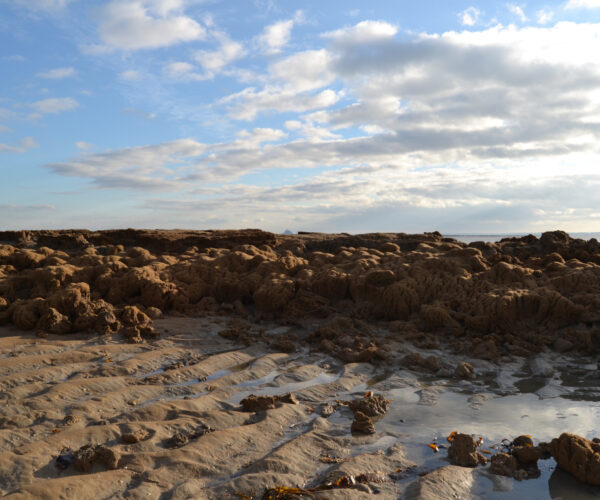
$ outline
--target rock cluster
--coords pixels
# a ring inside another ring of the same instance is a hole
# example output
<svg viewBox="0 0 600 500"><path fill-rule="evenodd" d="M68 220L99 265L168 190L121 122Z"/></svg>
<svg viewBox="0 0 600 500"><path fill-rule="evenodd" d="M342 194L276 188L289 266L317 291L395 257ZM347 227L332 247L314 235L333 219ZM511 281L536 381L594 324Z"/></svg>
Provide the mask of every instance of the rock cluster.
<svg viewBox="0 0 600 500"><path fill-rule="evenodd" d="M223 311L243 315L256 308L256 314L292 321L307 318L345 317L350 329L334 325L317 332L310 340L345 361L377 361L387 358L386 346L359 326L360 320L386 320L399 337L430 343L443 336L453 338L456 350L492 361L504 352L525 355L550 347L562 351L574 349L596 353L600 345L600 329L595 328L600 306L600 243L571 238L558 230L539 237L508 238L496 244L477 242L468 245L432 232L421 235L392 234L340 235L305 234L282 236L256 230L203 232L122 230L97 232L77 231L0 232L0 324L11 322L20 329L59 334L81 331L109 334L121 331L132 343L156 336L151 324L164 310L192 314ZM283 348L294 350L289 338Z"/></svg>

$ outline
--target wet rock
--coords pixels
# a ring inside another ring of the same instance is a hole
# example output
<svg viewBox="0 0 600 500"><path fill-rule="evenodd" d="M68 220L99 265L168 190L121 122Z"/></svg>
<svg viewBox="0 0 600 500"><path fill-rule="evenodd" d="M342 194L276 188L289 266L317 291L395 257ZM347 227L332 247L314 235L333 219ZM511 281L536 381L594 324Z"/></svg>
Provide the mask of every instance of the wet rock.
<svg viewBox="0 0 600 500"><path fill-rule="evenodd" d="M347 402L349 408L354 412L360 412L369 417L379 417L384 415L388 411L390 402L383 395L370 392L367 392L363 398Z"/></svg>
<svg viewBox="0 0 600 500"><path fill-rule="evenodd" d="M78 423L82 420L80 418L74 415L67 415L63 420L63 425L68 426L76 424L74 423Z"/></svg>
<svg viewBox="0 0 600 500"><path fill-rule="evenodd" d="M566 352L572 350L574 347L573 343L568 340L561 337L558 337L554 342L553 346L554 350L560 353Z"/></svg>
<svg viewBox="0 0 600 500"><path fill-rule="evenodd" d="M490 461L491 463L490 468L490 472L493 474L510 477L512 477L517 469L517 459L513 456L506 453L501 453L496 454L491 457Z"/></svg>
<svg viewBox="0 0 600 500"><path fill-rule="evenodd" d="M532 437L529 435L520 435L512 441L512 446L515 447L532 447L534 443Z"/></svg>
<svg viewBox="0 0 600 500"><path fill-rule="evenodd" d="M499 356L499 352L495 342L491 339L485 340L477 339L473 341L471 348L471 355L474 357L484 359L490 361L495 361Z"/></svg>
<svg viewBox="0 0 600 500"><path fill-rule="evenodd" d="M552 455L560 468L570 473L578 479L586 483L594 485L600 485L600 444L586 439L580 436L568 433L564 433L558 438L553 439L550 445Z"/></svg>
<svg viewBox="0 0 600 500"><path fill-rule="evenodd" d="M190 440L188 435L181 432L177 432L166 442L166 446L170 448L178 448L186 445Z"/></svg>
<svg viewBox="0 0 600 500"><path fill-rule="evenodd" d="M531 371L534 376L549 378L553 376L554 370L552 366L548 361L543 358L539 357L535 357L529 361L529 367Z"/></svg>
<svg viewBox="0 0 600 500"><path fill-rule="evenodd" d="M276 408L276 400L274 396L261 396L251 395L243 399L240 403L243 411L248 412L255 412L268 410Z"/></svg>
<svg viewBox="0 0 600 500"><path fill-rule="evenodd" d="M184 446L189 443L190 440L196 439L208 433L213 432L212 428L204 424L200 424L196 429L189 431L177 431L165 442L165 446L169 448L178 448Z"/></svg>
<svg viewBox="0 0 600 500"><path fill-rule="evenodd" d="M243 412L254 412L263 411L276 408L277 405L286 404L298 404L298 400L293 393L288 393L283 395L269 396L261 396L251 395L244 399L240 403Z"/></svg>
<svg viewBox="0 0 600 500"><path fill-rule="evenodd" d="M66 470L69 466L73 464L75 459L75 456L70 448L62 451L60 455L56 459L56 467L61 470Z"/></svg>
<svg viewBox="0 0 600 500"><path fill-rule="evenodd" d="M354 419L352 423L351 428L352 433L365 434L375 434L376 430L373 422L371 418L360 411L356 411L354 415Z"/></svg>
<svg viewBox="0 0 600 500"><path fill-rule="evenodd" d="M487 458L477 451L477 441L471 436L466 434L458 433L453 438L450 446L448 450L448 456L453 464L465 467L475 467L479 464L484 465L487 463Z"/></svg>
<svg viewBox="0 0 600 500"><path fill-rule="evenodd" d="M287 404L298 404L299 402L298 400L293 393L288 393L283 395L275 396L277 402Z"/></svg>
<svg viewBox="0 0 600 500"><path fill-rule="evenodd" d="M123 442L131 444L140 442L145 440L150 437L150 432L145 429L139 429L129 433L122 434L121 438Z"/></svg>
<svg viewBox="0 0 600 500"><path fill-rule="evenodd" d="M332 415L335 411L335 409L333 405L327 403L321 406L320 414L323 418L327 418Z"/></svg>
<svg viewBox="0 0 600 500"><path fill-rule="evenodd" d="M159 308L150 306L152 307L150 307L146 308L146 315L152 319L158 319L162 317L163 315L162 311Z"/></svg>
<svg viewBox="0 0 600 500"><path fill-rule="evenodd" d="M517 458L520 463L525 465L536 464L540 457L540 452L537 447L529 446L522 446L518 447L514 447L512 450L512 454Z"/></svg>
<svg viewBox="0 0 600 500"><path fill-rule="evenodd" d="M473 366L469 363L463 361L458 364L454 372L455 377L461 379L472 379L475 375Z"/></svg>
<svg viewBox="0 0 600 500"><path fill-rule="evenodd" d="M120 457L118 452L102 445L85 445L75 452L73 462L76 469L82 472L90 472L96 462L102 464L109 469L117 469Z"/></svg>
<svg viewBox="0 0 600 500"><path fill-rule="evenodd" d="M40 318L37 325L37 329L56 334L65 334L70 332L72 327L68 316L61 314L57 309L50 307L45 315Z"/></svg>

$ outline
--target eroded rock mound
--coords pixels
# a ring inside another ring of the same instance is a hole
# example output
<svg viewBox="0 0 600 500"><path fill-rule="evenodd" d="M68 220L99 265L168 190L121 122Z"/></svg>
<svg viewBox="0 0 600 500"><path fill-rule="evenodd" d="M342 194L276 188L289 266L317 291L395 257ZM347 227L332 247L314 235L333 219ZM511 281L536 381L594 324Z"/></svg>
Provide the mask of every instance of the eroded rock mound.
<svg viewBox="0 0 600 500"><path fill-rule="evenodd" d="M552 455L560 468L570 473L578 479L586 483L594 485L600 485L600 443L588 440L580 436L567 433L563 433L560 437L552 440L550 447Z"/></svg>
<svg viewBox="0 0 600 500"><path fill-rule="evenodd" d="M314 233L282 236L255 230L227 231L173 231L118 230L112 231L0 231L0 324L11 323L21 329L58 334L85 331L101 334L123 333L133 343L155 338L151 320L171 311L192 314L238 314L298 321L308 318L331 319L308 340L319 348L345 361L378 363L390 357L386 347L371 330L361 327L359 322L388 321L398 323L397 340L427 337L425 344L434 345L436 338L460 339L454 343L456 350L494 362L507 353L527 356L547 348L595 353L600 349L600 317L600 245L596 240L582 241L557 230L539 237L507 238L497 243L474 242L469 245L433 232L420 235L396 234L332 235ZM292 353L295 339L282 339L275 346ZM345 326L338 318L348 318L350 310L353 319ZM456 376L469 377L464 368ZM436 371L433 362L425 369Z"/></svg>

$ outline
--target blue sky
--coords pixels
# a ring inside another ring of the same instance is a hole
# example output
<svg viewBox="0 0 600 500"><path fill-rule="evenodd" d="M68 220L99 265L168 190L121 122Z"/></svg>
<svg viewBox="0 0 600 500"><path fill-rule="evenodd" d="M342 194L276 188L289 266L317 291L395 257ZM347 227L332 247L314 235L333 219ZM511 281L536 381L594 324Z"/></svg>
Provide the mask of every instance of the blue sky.
<svg viewBox="0 0 600 500"><path fill-rule="evenodd" d="M600 211L600 0L567 0L559 2L378 1L190 0L0 0L0 227L5 229L86 227L209 228L258 227L269 230L365 231L522 232L561 228L572 232L598 231Z"/></svg>

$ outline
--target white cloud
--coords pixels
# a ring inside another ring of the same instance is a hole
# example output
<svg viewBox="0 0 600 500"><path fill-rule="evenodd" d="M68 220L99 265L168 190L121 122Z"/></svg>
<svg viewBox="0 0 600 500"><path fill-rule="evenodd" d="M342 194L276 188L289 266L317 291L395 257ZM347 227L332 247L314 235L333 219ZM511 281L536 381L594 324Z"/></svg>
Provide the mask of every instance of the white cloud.
<svg viewBox="0 0 600 500"><path fill-rule="evenodd" d="M61 79L71 77L76 75L76 70L71 67L64 67L62 68L57 68L43 72L37 73L36 77L47 79Z"/></svg>
<svg viewBox="0 0 600 500"><path fill-rule="evenodd" d="M13 204L0 204L0 211L20 212L37 211L41 211L56 210L56 205L44 204L21 205Z"/></svg>
<svg viewBox="0 0 600 500"><path fill-rule="evenodd" d="M81 141L77 141L76 143L75 141L75 146L79 149L85 151L92 149L94 145L93 144Z"/></svg>
<svg viewBox="0 0 600 500"><path fill-rule="evenodd" d="M591 9L600 8L600 0L570 0L564 8L568 10L573 9Z"/></svg>
<svg viewBox="0 0 600 500"><path fill-rule="evenodd" d="M339 101L339 95L329 88L317 93L298 93L288 89L276 88L272 89L268 88L257 92L254 88L247 88L239 93L228 96L220 101L221 104L231 105L230 111L232 116L241 120L253 120L258 113L271 110L282 112L302 112L329 107Z"/></svg>
<svg viewBox="0 0 600 500"><path fill-rule="evenodd" d="M242 44L229 38L224 32L214 32L213 35L218 41L220 46L217 50L211 51L201 50L195 52L194 57L195 61L199 63L204 69L208 78L209 78L222 71L228 65L244 56L247 53Z"/></svg>
<svg viewBox="0 0 600 500"><path fill-rule="evenodd" d="M469 26L473 26L478 22L480 17L482 13L477 7L470 6L458 15L460 21L462 25Z"/></svg>
<svg viewBox="0 0 600 500"><path fill-rule="evenodd" d="M47 165L52 171L64 175L91 179L96 187L154 190L178 190L185 186L180 179L190 168L191 162L206 151L206 146L192 139L182 139L155 145L127 148L95 154L83 154L68 162L58 163Z"/></svg>
<svg viewBox="0 0 600 500"><path fill-rule="evenodd" d="M174 80L187 81L207 79L207 76L195 72L195 66L189 63L185 62L173 62L166 65L164 69L164 72L167 77Z"/></svg>
<svg viewBox="0 0 600 500"><path fill-rule="evenodd" d="M142 79L142 75L139 71L135 70L126 70L119 75L121 79L129 81L136 81Z"/></svg>
<svg viewBox="0 0 600 500"><path fill-rule="evenodd" d="M152 113L150 113L137 109L129 107L127 107L123 109L122 108L121 113L127 115L132 115L147 120L152 120L156 118L156 114Z"/></svg>
<svg viewBox="0 0 600 500"><path fill-rule="evenodd" d="M280 53L282 48L288 43L291 36L291 32L294 24L293 20L286 20L277 22L266 27L263 34L260 35L257 39L257 43L264 53L271 54L275 54Z"/></svg>
<svg viewBox="0 0 600 500"><path fill-rule="evenodd" d="M528 21L528 17L525 14L523 10L520 6L513 4L508 4L507 7L510 13L511 13L515 16L518 17L521 22L525 22Z"/></svg>
<svg viewBox="0 0 600 500"><path fill-rule="evenodd" d="M64 8L69 4L76 0L10 0L13 4L22 7L24 7L30 10L38 11L57 11Z"/></svg>
<svg viewBox="0 0 600 500"><path fill-rule="evenodd" d="M549 9L542 9L536 12L536 20L538 24L540 24L544 25L549 23L553 19L555 12Z"/></svg>
<svg viewBox="0 0 600 500"><path fill-rule="evenodd" d="M3 56L3 60L18 62L22 62L26 61L26 58L23 56L19 54L13 54L11 55Z"/></svg>
<svg viewBox="0 0 600 500"><path fill-rule="evenodd" d="M415 227L447 228L461 222L463 228L521 221L530 229L566 221L574 227L582 221L600 221L597 208L600 201L600 176L596 173L600 151L600 63L595 50L600 39L600 24L560 22L550 27L496 26L482 30L396 36L394 30L372 21L327 34L325 49L299 52L270 64L262 82L220 100L236 118L249 120L266 111L301 113L283 117L286 132L273 127L244 131L230 141L217 144L201 144L192 139L78 157L50 167L57 173L90 179L96 186L172 190L184 193L175 200L153 200L148 204L162 214L176 209L178 222L193 210L209 211L228 225L249 224L268 213L272 224L277 217L319 226L323 230L364 227L373 230L389 230L394 213L408 214ZM284 181L272 187L233 184L251 173L272 170L280 180L285 169L316 168L327 173L316 175L304 172L301 184Z"/></svg>
<svg viewBox="0 0 600 500"><path fill-rule="evenodd" d="M367 43L379 41L392 38L396 35L398 31L397 27L387 22L381 21L366 20L359 23L352 27L340 29L330 32L324 34L324 36L332 39L336 42L345 44L350 42L357 45Z"/></svg>
<svg viewBox="0 0 600 500"><path fill-rule="evenodd" d="M256 37L255 41L259 48L262 52L271 55L280 53L283 47L288 44L291 37L292 30L295 24L304 22L304 13L300 10L295 13L294 19L282 20L266 26L262 34Z"/></svg>
<svg viewBox="0 0 600 500"><path fill-rule="evenodd" d="M149 49L169 46L180 43L203 39L206 34L205 29L196 21L183 13L184 0L113 0L100 9L98 33L105 45L92 49L96 51L115 49L128 50Z"/></svg>
<svg viewBox="0 0 600 500"><path fill-rule="evenodd" d="M34 148L39 147L39 145L33 137L25 137L19 141L19 146L13 146L5 144L0 144L0 152L11 152L22 153Z"/></svg>
<svg viewBox="0 0 600 500"><path fill-rule="evenodd" d="M35 112L35 117L39 117L48 114L55 114L76 109L80 105L74 98L48 98L31 103L30 106Z"/></svg>

